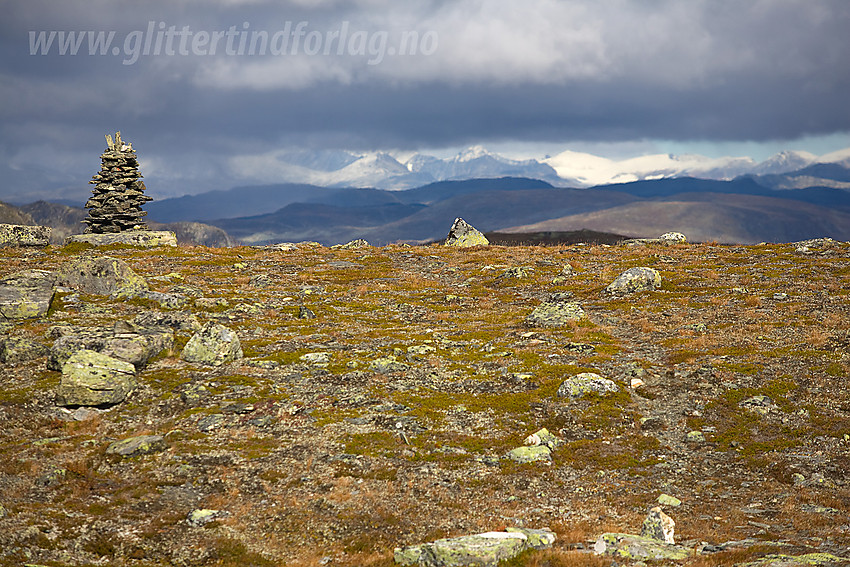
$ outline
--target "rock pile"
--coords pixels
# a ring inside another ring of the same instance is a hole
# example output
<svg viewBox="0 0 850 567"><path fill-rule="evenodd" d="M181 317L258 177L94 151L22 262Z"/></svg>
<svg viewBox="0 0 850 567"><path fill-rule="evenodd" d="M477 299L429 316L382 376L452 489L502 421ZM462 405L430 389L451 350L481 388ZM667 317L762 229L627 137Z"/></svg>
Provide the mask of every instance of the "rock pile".
<svg viewBox="0 0 850 567"><path fill-rule="evenodd" d="M141 180L135 151L130 143L124 143L121 139L120 132L116 132L114 142L110 135L106 135L108 149L101 155L102 165L100 172L92 177L90 183L95 185L92 196L84 206L89 210L89 216L82 221L88 225L86 233L115 233L130 230L142 230L147 227L141 219L148 213L141 210L141 206L152 199L144 194L145 186Z"/></svg>

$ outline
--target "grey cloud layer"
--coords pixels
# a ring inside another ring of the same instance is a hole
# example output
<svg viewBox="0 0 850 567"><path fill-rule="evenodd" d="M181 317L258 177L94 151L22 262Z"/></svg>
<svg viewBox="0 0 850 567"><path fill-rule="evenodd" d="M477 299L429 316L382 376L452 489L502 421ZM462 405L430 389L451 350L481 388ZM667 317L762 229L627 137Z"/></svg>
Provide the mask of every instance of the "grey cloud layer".
<svg viewBox="0 0 850 567"><path fill-rule="evenodd" d="M150 167L165 179L203 182L203 171L228 174L220 156L264 150L271 145L343 146L355 149L434 147L508 140L635 140L648 138L734 140L788 139L850 130L845 94L850 91L850 4L842 0L695 1L457 1L404 3L385 1L287 3L237 0L144 3L81 1L57 2L13 2L0 25L0 161L9 171L6 179L24 179L19 170L34 161L33 150L53 149L72 163L79 152L100 153L103 132L122 128L151 159ZM123 65L127 55L29 56L28 31L115 31L116 47L134 30L146 30L150 22L211 33L216 31L275 32L305 21L299 53L263 57L244 54L139 56L133 65ZM315 55L304 54L306 33L326 34L344 26L378 45L384 33L388 51L404 32L434 33L439 43L428 55L384 55L377 64L368 44L352 44L353 50L321 46ZM192 141L198 175L187 180L177 156L188 138ZM16 188L0 186L0 199ZM216 167L202 167L205 154ZM51 179L63 179L64 165Z"/></svg>

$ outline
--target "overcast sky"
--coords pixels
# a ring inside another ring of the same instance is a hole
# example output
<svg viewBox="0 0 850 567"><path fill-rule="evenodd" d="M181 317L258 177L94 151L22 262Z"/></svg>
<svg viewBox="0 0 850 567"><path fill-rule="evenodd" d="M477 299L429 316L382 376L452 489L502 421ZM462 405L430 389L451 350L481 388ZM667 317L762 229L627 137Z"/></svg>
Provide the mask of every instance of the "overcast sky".
<svg viewBox="0 0 850 567"><path fill-rule="evenodd" d="M850 2L843 0L478 0L294 0L289 2L254 0L117 1L113 0L0 0L0 200L26 202L41 198L86 199L91 188L85 184L98 169L105 134L119 129L139 153L149 192L154 197L229 188L245 176L233 164L283 148L450 152L473 143L514 154L557 153L568 148L617 158L659 152L749 155L759 160L780 149L799 149L821 154L850 146ZM75 55L67 33L88 31Z"/></svg>

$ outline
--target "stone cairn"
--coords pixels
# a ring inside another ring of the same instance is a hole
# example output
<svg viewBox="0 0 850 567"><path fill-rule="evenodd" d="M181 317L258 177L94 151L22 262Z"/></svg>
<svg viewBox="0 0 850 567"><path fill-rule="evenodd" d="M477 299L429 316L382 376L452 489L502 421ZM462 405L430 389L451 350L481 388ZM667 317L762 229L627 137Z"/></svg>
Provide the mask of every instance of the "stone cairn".
<svg viewBox="0 0 850 567"><path fill-rule="evenodd" d="M144 195L145 185L141 180L135 151L130 143L123 143L120 132L116 132L114 142L110 135L105 135L108 147L101 156L102 164L100 172L94 176L89 183L94 184L93 196L88 200L85 206L89 211L89 216L81 222L87 223L86 233L116 233L131 230L146 230L146 224L140 219L148 213L141 210L141 205L153 199Z"/></svg>

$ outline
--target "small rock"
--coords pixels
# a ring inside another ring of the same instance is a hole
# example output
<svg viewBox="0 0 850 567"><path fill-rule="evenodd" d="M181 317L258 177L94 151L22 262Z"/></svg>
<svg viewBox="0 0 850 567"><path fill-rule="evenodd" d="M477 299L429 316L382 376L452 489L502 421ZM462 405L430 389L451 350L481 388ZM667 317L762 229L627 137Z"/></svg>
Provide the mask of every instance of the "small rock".
<svg viewBox="0 0 850 567"><path fill-rule="evenodd" d="M702 444L706 442L705 434L701 431L691 431L687 433L685 438L685 442L691 444Z"/></svg>
<svg viewBox="0 0 850 567"><path fill-rule="evenodd" d="M657 499L658 503L663 506L673 507L677 507L681 505L681 500L672 496L665 494L661 494Z"/></svg>
<svg viewBox="0 0 850 567"><path fill-rule="evenodd" d="M1 504L0 505L0 520L9 516L9 514L6 508Z"/></svg>
<svg viewBox="0 0 850 567"><path fill-rule="evenodd" d="M211 509L195 509L187 515L187 522L190 526L197 527L201 527L227 514L219 510Z"/></svg>
<svg viewBox="0 0 850 567"><path fill-rule="evenodd" d="M659 241L663 244L687 244L687 237L683 233L679 232L668 232L663 234L659 237Z"/></svg>
<svg viewBox="0 0 850 567"><path fill-rule="evenodd" d="M314 352L305 354L299 357L299 360L306 363L318 366L325 365L329 364L330 360L330 353L326 352Z"/></svg>
<svg viewBox="0 0 850 567"><path fill-rule="evenodd" d="M317 317L315 313L310 309L303 305L299 307L299 312L297 318L303 320L316 319Z"/></svg>
<svg viewBox="0 0 850 567"><path fill-rule="evenodd" d="M438 540L432 543L396 548L394 552L394 561L404 566L421 565L432 567L494 566L505 560L515 557L527 549L543 549L551 546L555 538L554 534L548 530L528 530L521 528L512 528L504 532L490 532L474 535Z"/></svg>
<svg viewBox="0 0 850 567"><path fill-rule="evenodd" d="M219 324L209 322L190 338L180 357L187 362L193 362L211 366L219 366L242 358L243 354L240 342L236 333Z"/></svg>
<svg viewBox="0 0 850 567"><path fill-rule="evenodd" d="M508 452L507 456L509 459L519 463L529 463L541 461L551 461L551 450L546 445L537 445L533 446L526 446L515 448Z"/></svg>
<svg viewBox="0 0 850 567"><path fill-rule="evenodd" d="M627 270L615 279L605 290L611 294L624 294L656 289L661 286L661 277L658 271L652 268L646 267L635 267Z"/></svg>
<svg viewBox="0 0 850 567"><path fill-rule="evenodd" d="M558 397L580 398L587 394L595 393L602 395L619 391L618 387L614 382L595 373L581 373L566 380L559 388L557 392Z"/></svg>
<svg viewBox="0 0 850 567"><path fill-rule="evenodd" d="M538 431L528 436L524 441L525 444L531 446L545 446L552 450L553 450L563 442L560 439L550 432L547 428L543 428Z"/></svg>
<svg viewBox="0 0 850 567"><path fill-rule="evenodd" d="M208 432L223 426L225 422L225 415L217 413L213 414L207 415L200 419L198 423L198 429L203 432Z"/></svg>
<svg viewBox="0 0 850 567"><path fill-rule="evenodd" d="M164 438L159 435L142 435L121 440L111 443L106 450L107 454L117 455L127 457L132 457L144 455L163 450L167 447Z"/></svg>
<svg viewBox="0 0 850 567"><path fill-rule="evenodd" d="M653 507L644 521L642 527L640 536L644 537L648 537L671 545L675 543L674 538L675 523L672 518L665 514L660 507Z"/></svg>
<svg viewBox="0 0 850 567"><path fill-rule="evenodd" d="M474 228L461 218L456 218L444 243L447 246L463 247L484 246L490 245L484 234Z"/></svg>
<svg viewBox="0 0 850 567"><path fill-rule="evenodd" d="M401 372L403 372L409 368L409 366L403 363L398 362L395 357L382 357L372 361L369 365L369 369L379 374L391 374Z"/></svg>
<svg viewBox="0 0 850 567"><path fill-rule="evenodd" d="M579 304L575 302L553 301L547 301L535 308L529 316L525 319L525 323L530 326L553 327L559 327L567 325L571 321L576 321L585 317L585 313Z"/></svg>
<svg viewBox="0 0 850 567"><path fill-rule="evenodd" d="M342 250L362 248L370 246L366 240L362 239L356 239L343 244L339 244L330 247L333 249L344 249Z"/></svg>
<svg viewBox="0 0 850 567"><path fill-rule="evenodd" d="M688 558L691 554L691 550L681 546L668 544L649 537L620 533L605 533L598 538L594 546L594 552L598 555L605 555L623 559L630 562L650 560L657 561L681 561Z"/></svg>

